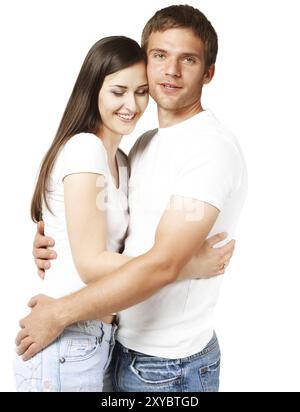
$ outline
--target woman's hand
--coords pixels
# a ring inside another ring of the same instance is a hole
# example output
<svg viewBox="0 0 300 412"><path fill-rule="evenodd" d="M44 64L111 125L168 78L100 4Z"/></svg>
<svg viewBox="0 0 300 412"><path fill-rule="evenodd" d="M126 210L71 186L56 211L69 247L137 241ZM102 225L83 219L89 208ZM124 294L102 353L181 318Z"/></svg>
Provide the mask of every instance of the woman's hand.
<svg viewBox="0 0 300 412"><path fill-rule="evenodd" d="M215 276L221 275L225 273L225 270L229 263L234 251L235 244L235 240L232 240L222 247L214 248L216 244L226 239L227 235L226 233L219 233L207 239L202 246L198 254L193 257L183 269L179 277L179 280L186 279L206 279Z"/></svg>

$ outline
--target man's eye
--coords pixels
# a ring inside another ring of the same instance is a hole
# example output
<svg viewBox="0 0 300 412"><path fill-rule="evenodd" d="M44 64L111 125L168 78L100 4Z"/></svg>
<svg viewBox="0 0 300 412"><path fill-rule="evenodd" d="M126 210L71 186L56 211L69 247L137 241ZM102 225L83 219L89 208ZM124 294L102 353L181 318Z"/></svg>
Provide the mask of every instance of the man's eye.
<svg viewBox="0 0 300 412"><path fill-rule="evenodd" d="M195 63L195 59L191 57L187 57L183 60L185 61L190 64L191 64Z"/></svg>
<svg viewBox="0 0 300 412"><path fill-rule="evenodd" d="M161 60L165 58L165 55L161 53L154 53L153 57Z"/></svg>

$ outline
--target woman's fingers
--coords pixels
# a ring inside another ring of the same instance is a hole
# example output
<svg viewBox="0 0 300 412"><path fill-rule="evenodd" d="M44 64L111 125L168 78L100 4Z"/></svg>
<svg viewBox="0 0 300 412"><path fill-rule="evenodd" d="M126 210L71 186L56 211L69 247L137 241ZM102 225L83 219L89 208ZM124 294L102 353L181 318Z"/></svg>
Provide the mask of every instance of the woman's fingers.
<svg viewBox="0 0 300 412"><path fill-rule="evenodd" d="M224 253L224 254L231 253L231 255L233 254L235 246L235 241L233 238L232 240L222 247L222 249Z"/></svg>
<svg viewBox="0 0 300 412"><path fill-rule="evenodd" d="M224 240L225 240L228 235L226 232L221 232L206 239L207 243L212 247L216 244Z"/></svg>

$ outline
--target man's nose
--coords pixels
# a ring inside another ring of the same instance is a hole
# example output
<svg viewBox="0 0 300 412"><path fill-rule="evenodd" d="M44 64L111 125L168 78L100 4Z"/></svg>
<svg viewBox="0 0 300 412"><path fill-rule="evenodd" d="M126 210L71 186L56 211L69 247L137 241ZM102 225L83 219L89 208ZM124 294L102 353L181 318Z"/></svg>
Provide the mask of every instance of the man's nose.
<svg viewBox="0 0 300 412"><path fill-rule="evenodd" d="M165 75L175 77L179 77L181 76L181 72L180 63L177 59L173 58L175 59L169 59L167 63L166 62Z"/></svg>

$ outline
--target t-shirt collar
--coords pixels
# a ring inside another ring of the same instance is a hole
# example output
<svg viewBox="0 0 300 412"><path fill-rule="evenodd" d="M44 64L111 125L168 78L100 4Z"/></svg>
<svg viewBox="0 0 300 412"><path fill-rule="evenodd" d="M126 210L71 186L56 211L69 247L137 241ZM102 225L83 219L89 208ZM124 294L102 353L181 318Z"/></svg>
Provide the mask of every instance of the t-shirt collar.
<svg viewBox="0 0 300 412"><path fill-rule="evenodd" d="M171 126L163 128L158 128L158 134L161 136L172 134L182 129L183 127L186 131L187 128L192 127L193 123L198 120L209 115L213 115L210 109L206 109L189 118L183 121Z"/></svg>

